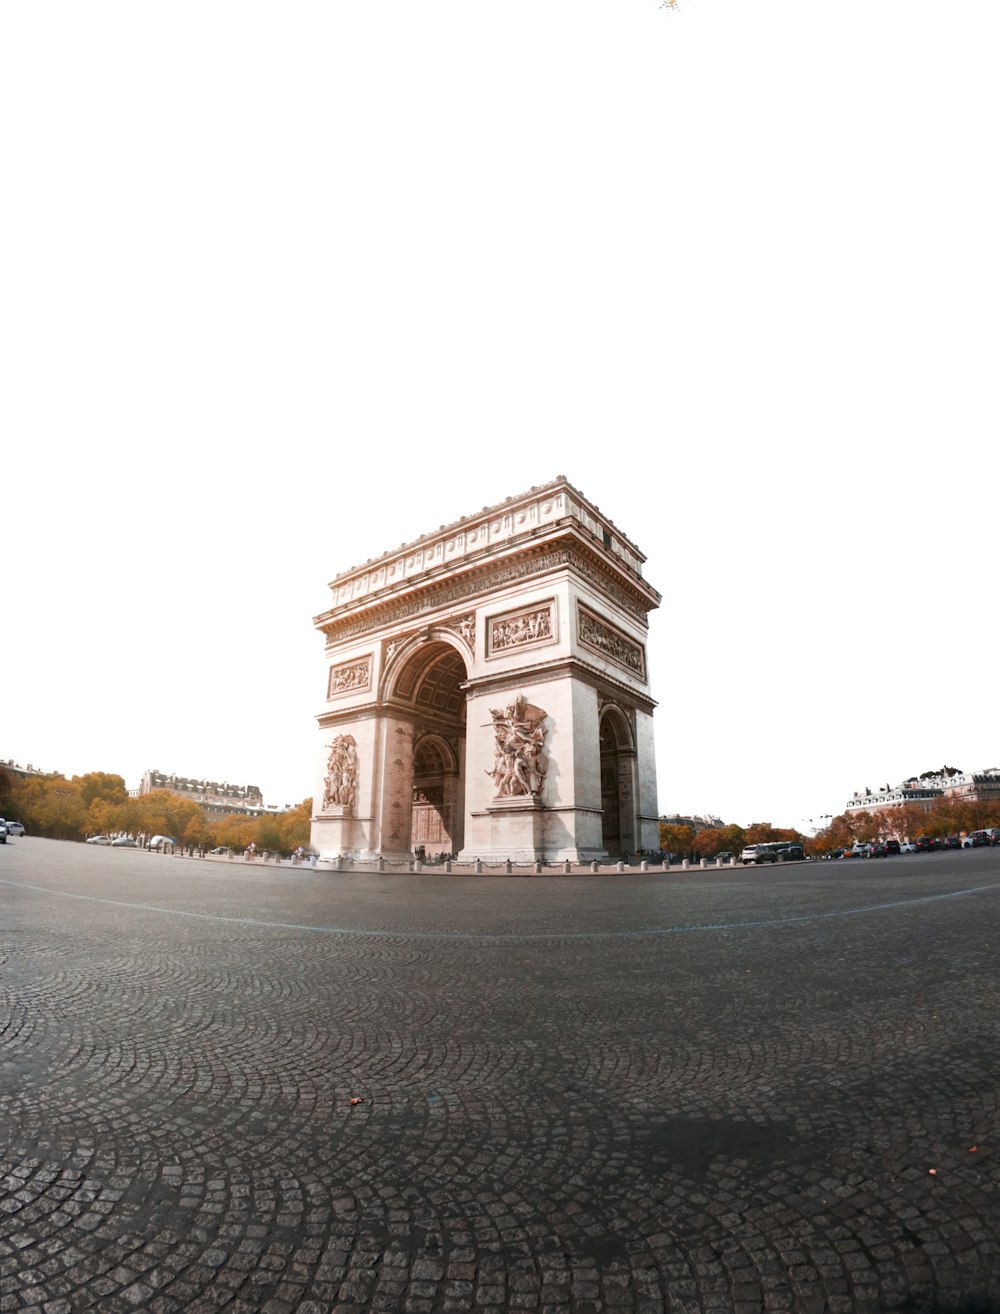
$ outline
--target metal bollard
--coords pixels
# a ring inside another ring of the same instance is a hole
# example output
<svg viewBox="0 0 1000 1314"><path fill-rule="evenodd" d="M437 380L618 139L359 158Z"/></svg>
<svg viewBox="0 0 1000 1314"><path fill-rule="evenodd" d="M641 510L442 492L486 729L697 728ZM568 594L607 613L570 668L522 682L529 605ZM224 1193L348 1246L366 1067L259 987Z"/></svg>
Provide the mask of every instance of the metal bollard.
<svg viewBox="0 0 1000 1314"><path fill-rule="evenodd" d="M567 859L564 863L563 868L564 874L568 875L571 874L571 862Z"/></svg>
<svg viewBox="0 0 1000 1314"><path fill-rule="evenodd" d="M643 859L640 863L640 870L646 873L649 869L649 864L647 860Z"/></svg>
<svg viewBox="0 0 1000 1314"><path fill-rule="evenodd" d="M591 869L592 873L598 873L599 869L599 864L597 860L593 860L591 864Z"/></svg>
<svg viewBox="0 0 1000 1314"><path fill-rule="evenodd" d="M511 860L507 857L505 865L505 870L506 874L512 874L512 864Z"/></svg>
<svg viewBox="0 0 1000 1314"><path fill-rule="evenodd" d="M475 865L474 869L476 874L482 874L483 869L483 865L481 860L477 858L475 861Z"/></svg>

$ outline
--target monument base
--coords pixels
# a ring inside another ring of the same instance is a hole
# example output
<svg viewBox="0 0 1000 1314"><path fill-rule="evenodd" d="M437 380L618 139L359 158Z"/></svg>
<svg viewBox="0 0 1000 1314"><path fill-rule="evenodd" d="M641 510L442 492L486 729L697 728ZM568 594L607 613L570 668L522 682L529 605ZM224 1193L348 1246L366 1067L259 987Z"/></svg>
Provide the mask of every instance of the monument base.
<svg viewBox="0 0 1000 1314"><path fill-rule="evenodd" d="M484 811L471 813L471 836L456 861L496 863L509 859L518 865L540 861L552 863L569 861L576 864L607 860L607 851L595 836L591 839L596 814L588 809L546 807L536 795L494 799ZM599 818L596 829L599 836Z"/></svg>
<svg viewBox="0 0 1000 1314"><path fill-rule="evenodd" d="M339 856L357 856L365 843L365 827L361 819L354 817L352 805L330 805L325 811L312 818L311 845L318 852L320 860L335 858Z"/></svg>

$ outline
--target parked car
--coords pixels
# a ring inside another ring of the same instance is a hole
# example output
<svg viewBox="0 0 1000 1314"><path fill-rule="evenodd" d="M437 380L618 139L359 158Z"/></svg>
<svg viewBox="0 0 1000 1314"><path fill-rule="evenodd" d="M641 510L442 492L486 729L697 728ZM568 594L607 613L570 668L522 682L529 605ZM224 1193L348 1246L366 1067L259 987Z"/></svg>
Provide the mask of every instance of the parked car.
<svg viewBox="0 0 1000 1314"><path fill-rule="evenodd" d="M895 839L889 839L884 842L887 855L898 855L901 851L901 846L899 841Z"/></svg>
<svg viewBox="0 0 1000 1314"><path fill-rule="evenodd" d="M928 852L936 850L939 846L937 841L932 837L924 835L917 838L915 842L915 852Z"/></svg>
<svg viewBox="0 0 1000 1314"><path fill-rule="evenodd" d="M917 851L915 842L905 841L900 843L899 850L901 854L911 854Z"/></svg>
<svg viewBox="0 0 1000 1314"><path fill-rule="evenodd" d="M855 843L852 847L851 853L854 858L870 858L872 845L869 843Z"/></svg>
<svg viewBox="0 0 1000 1314"><path fill-rule="evenodd" d="M105 835L97 835L86 838L86 843L89 844L104 846L111 846L113 842L109 836Z"/></svg>
<svg viewBox="0 0 1000 1314"><path fill-rule="evenodd" d="M8 821L5 823L7 834L20 837L25 835L25 830L23 824L17 821Z"/></svg>
<svg viewBox="0 0 1000 1314"><path fill-rule="evenodd" d="M993 841L991 832L984 830L978 830L969 834L963 842L963 847L967 848L986 847L991 845Z"/></svg>
<svg viewBox="0 0 1000 1314"><path fill-rule="evenodd" d="M959 849L963 847L962 841L958 835L952 835L946 837L943 844L943 848L950 850Z"/></svg>
<svg viewBox="0 0 1000 1314"><path fill-rule="evenodd" d="M117 837L112 842L112 847L127 847L136 848L138 846L136 841L127 837Z"/></svg>
<svg viewBox="0 0 1000 1314"><path fill-rule="evenodd" d="M0 843L7 843L7 825L3 818L0 818Z"/></svg>
<svg viewBox="0 0 1000 1314"><path fill-rule="evenodd" d="M162 835L155 835L151 837L148 846L150 850L164 850L173 847L176 842L174 838Z"/></svg>
<svg viewBox="0 0 1000 1314"><path fill-rule="evenodd" d="M233 850L227 846L219 846L209 850L210 855L229 855Z"/></svg>
<svg viewBox="0 0 1000 1314"><path fill-rule="evenodd" d="M776 855L776 860L780 862L801 861L805 860L804 850L801 844L795 842L781 843L777 848Z"/></svg>

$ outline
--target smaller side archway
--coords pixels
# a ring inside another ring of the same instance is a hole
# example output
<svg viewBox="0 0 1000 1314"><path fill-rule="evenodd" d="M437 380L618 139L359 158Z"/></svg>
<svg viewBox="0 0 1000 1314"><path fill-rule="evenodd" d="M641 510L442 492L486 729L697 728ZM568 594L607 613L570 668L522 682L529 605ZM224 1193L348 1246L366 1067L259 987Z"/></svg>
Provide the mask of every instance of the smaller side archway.
<svg viewBox="0 0 1000 1314"><path fill-rule="evenodd" d="M428 856L458 852L462 842L461 779L461 765L450 745L438 735L429 733L418 737L414 745L413 762L413 797L411 813L411 848Z"/></svg>
<svg viewBox="0 0 1000 1314"><path fill-rule="evenodd" d="M636 790L636 748L633 734L626 715L617 706L608 706L602 711L599 726L600 769L602 817L602 842L610 858L616 858L635 852L637 829L635 808Z"/></svg>

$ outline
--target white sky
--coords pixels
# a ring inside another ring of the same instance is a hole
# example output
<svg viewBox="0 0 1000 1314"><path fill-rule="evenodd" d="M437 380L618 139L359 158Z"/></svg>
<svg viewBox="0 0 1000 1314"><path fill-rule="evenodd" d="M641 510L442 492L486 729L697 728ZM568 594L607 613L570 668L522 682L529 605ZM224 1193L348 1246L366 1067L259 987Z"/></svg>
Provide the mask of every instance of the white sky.
<svg viewBox="0 0 1000 1314"><path fill-rule="evenodd" d="M0 757L67 772L117 770L134 786L145 767L260 786L270 803L298 802L311 792L324 690L322 640L312 627L334 573L563 473L648 554L646 577L665 596L649 630L661 809L796 826L840 810L852 792L948 763L967 769L1000 765L996 678L998 246L996 64L1000 9L981 3L684 0L673 13L654 0L398 0L309 3L22 3L0 8L0 109L4 126L0 322L5 604L0 625Z"/></svg>

